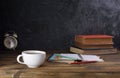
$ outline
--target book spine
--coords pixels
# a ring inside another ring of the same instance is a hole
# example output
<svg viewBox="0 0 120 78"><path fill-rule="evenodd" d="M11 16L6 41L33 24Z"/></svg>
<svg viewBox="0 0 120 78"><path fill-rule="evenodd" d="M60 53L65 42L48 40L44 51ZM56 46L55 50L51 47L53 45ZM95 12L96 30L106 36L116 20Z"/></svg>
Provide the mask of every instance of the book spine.
<svg viewBox="0 0 120 78"><path fill-rule="evenodd" d="M91 50L93 49L89 50L85 50L78 48L74 47L70 47L70 52L72 52L82 54L106 54L117 53L117 49L115 48L102 49L94 50L95 49Z"/></svg>
<svg viewBox="0 0 120 78"><path fill-rule="evenodd" d="M106 44L102 45L104 44L95 45L91 44L92 45L85 45L80 43L76 41L75 42L75 46L79 47L80 48L113 48L113 44Z"/></svg>
<svg viewBox="0 0 120 78"><path fill-rule="evenodd" d="M75 36L75 41L79 42L79 43L87 45L92 44L96 45L96 44L100 45L101 44L113 44L112 38L86 38L82 37L84 38L77 36Z"/></svg>

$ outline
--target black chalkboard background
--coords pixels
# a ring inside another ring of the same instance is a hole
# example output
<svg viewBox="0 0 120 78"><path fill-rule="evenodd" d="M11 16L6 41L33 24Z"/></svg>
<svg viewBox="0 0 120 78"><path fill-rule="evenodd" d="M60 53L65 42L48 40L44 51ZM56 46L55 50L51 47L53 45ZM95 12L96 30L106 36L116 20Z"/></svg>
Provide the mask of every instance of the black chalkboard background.
<svg viewBox="0 0 120 78"><path fill-rule="evenodd" d="M118 48L120 47L120 1L118 0L2 0L4 1L0 1L0 49L5 49L3 45L4 33L8 32L9 31L15 31L18 35L18 39L19 43L17 49L21 50L26 49L40 49L44 50L63 49L69 49L69 48L73 43L74 45L74 36L77 34L106 34L114 36L113 40L115 44L113 45Z"/></svg>

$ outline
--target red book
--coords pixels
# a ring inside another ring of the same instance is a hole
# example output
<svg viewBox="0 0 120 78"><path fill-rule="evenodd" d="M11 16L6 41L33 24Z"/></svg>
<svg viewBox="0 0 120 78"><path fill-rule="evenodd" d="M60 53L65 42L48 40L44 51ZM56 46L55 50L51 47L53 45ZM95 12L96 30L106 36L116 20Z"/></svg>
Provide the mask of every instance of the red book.
<svg viewBox="0 0 120 78"><path fill-rule="evenodd" d="M75 35L75 41L78 42L83 45L100 45L109 44L113 44L112 37L113 39L113 36L107 35Z"/></svg>
<svg viewBox="0 0 120 78"><path fill-rule="evenodd" d="M113 36L107 35L76 35L77 37L86 38L113 38Z"/></svg>

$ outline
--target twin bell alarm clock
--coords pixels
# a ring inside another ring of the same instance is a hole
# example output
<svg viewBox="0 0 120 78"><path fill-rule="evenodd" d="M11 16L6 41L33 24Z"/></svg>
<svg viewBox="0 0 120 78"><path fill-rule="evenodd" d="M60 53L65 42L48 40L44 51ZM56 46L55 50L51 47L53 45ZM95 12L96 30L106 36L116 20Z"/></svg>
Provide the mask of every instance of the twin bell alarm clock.
<svg viewBox="0 0 120 78"><path fill-rule="evenodd" d="M13 50L17 47L18 43L17 38L18 37L16 33L12 31L5 33L4 38L5 36L4 41L4 46L8 49L13 49Z"/></svg>

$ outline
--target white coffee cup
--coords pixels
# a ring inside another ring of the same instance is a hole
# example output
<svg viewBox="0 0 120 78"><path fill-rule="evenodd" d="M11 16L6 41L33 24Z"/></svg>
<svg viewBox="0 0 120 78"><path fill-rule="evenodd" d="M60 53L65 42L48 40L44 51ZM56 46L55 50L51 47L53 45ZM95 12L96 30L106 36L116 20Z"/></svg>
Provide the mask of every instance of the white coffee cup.
<svg viewBox="0 0 120 78"><path fill-rule="evenodd" d="M22 51L22 54L18 55L17 57L17 61L18 63L27 65L29 68L36 68L40 66L44 63L46 56L46 52L45 51L33 50L25 50L27 51ZM22 56L23 61L20 61L20 59Z"/></svg>

